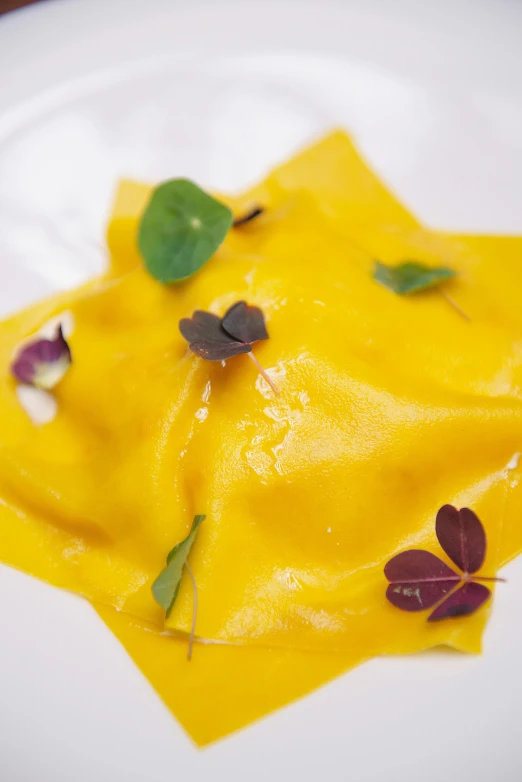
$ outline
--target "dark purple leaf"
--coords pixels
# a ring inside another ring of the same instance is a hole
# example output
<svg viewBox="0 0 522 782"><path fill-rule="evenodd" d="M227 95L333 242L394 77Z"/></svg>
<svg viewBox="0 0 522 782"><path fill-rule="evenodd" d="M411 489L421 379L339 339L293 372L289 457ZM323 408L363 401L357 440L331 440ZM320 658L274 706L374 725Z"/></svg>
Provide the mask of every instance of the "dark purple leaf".
<svg viewBox="0 0 522 782"><path fill-rule="evenodd" d="M63 335L61 326L59 326L54 339L38 338L22 347L15 358L11 366L11 372L18 381L44 389L51 389L59 382L67 371L72 361L71 351Z"/></svg>
<svg viewBox="0 0 522 782"><path fill-rule="evenodd" d="M433 554L422 550L409 550L400 553L391 559L386 565L384 571L386 577L390 583L386 593L387 598L395 606L406 611L420 611L430 608L442 599L447 593L453 589L460 580L460 576Z"/></svg>
<svg viewBox="0 0 522 782"><path fill-rule="evenodd" d="M180 332L189 343L190 349L199 356L210 361L219 361L241 354L250 353L252 342L268 338L262 311L254 306L250 306L243 300L231 306L222 319L208 312L196 310L191 318L185 318L179 321Z"/></svg>
<svg viewBox="0 0 522 782"><path fill-rule="evenodd" d="M242 353L247 353L251 351L251 346L238 341L227 333L223 328L219 317L208 312L198 310L193 313L192 318L185 318L179 321L180 332L189 343L191 351L208 361L221 361Z"/></svg>
<svg viewBox="0 0 522 782"><path fill-rule="evenodd" d="M263 314L260 308L254 306L250 306L244 301L239 301L231 307L225 314L222 320L222 326L228 334L238 341L250 344L260 340L268 339L268 335Z"/></svg>
<svg viewBox="0 0 522 782"><path fill-rule="evenodd" d="M489 589L482 584L475 582L468 582L447 597L429 616L428 621L436 621L448 618L469 615L475 612L490 597L491 593Z"/></svg>
<svg viewBox="0 0 522 782"><path fill-rule="evenodd" d="M486 536L484 528L475 514L469 508L457 509L451 505L445 505L437 512L436 525L436 532L440 545L451 560L465 573L474 573L478 571L484 562L486 551Z"/></svg>
<svg viewBox="0 0 522 782"><path fill-rule="evenodd" d="M222 361L237 355L248 353L252 351L251 345L240 342L233 341L225 342L206 340L201 340L190 343L189 347L192 352L204 359L210 361Z"/></svg>
<svg viewBox="0 0 522 782"><path fill-rule="evenodd" d="M252 343L261 340L268 339L263 313L258 307L250 306L245 301L240 301L230 307L221 321L216 315L202 311L195 311L192 318L185 318L179 321L180 332L189 343L190 350L207 361L221 361L240 354L249 354L260 373L277 396L279 392L271 379L254 356L252 350Z"/></svg>
<svg viewBox="0 0 522 782"><path fill-rule="evenodd" d="M179 329L184 338L190 343L202 340L214 340L224 342L228 342L232 341L230 335L225 332L221 325L221 319L217 316L209 312L197 310L193 313L192 318L183 318L179 323Z"/></svg>

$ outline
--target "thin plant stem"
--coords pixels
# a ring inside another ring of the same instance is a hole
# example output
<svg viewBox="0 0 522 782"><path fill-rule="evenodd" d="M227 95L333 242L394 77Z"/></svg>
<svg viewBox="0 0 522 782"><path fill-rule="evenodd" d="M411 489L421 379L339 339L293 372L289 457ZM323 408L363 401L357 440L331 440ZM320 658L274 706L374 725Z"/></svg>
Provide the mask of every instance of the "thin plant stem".
<svg viewBox="0 0 522 782"><path fill-rule="evenodd" d="M439 288L439 293L456 312L464 319L470 323L470 318L461 308L447 293L440 289Z"/></svg>
<svg viewBox="0 0 522 782"><path fill-rule="evenodd" d="M483 581L491 582L501 582L506 583L508 579L497 577L490 577L472 576L472 580L475 581L485 582Z"/></svg>
<svg viewBox="0 0 522 782"><path fill-rule="evenodd" d="M192 582L193 592L193 607L192 622L188 645L187 656L187 660L191 661L192 657L192 653L195 636L197 613L197 588L195 578L188 562L185 562L185 566Z"/></svg>
<svg viewBox="0 0 522 782"><path fill-rule="evenodd" d="M279 392L277 388L269 376L260 364L256 357L254 355L252 351L246 355L252 360L258 371L261 375L266 381L276 396L279 396Z"/></svg>
<svg viewBox="0 0 522 782"><path fill-rule="evenodd" d="M257 205L252 207L248 212L236 218L233 222L233 227L239 227L253 220L262 214L264 210L261 206Z"/></svg>
<svg viewBox="0 0 522 782"><path fill-rule="evenodd" d="M460 575L456 574L453 576L444 576L421 579L419 580L423 583L432 583L454 581L452 582L458 583L463 580ZM395 580L388 582L392 585L402 585L406 583L416 583L415 581Z"/></svg>

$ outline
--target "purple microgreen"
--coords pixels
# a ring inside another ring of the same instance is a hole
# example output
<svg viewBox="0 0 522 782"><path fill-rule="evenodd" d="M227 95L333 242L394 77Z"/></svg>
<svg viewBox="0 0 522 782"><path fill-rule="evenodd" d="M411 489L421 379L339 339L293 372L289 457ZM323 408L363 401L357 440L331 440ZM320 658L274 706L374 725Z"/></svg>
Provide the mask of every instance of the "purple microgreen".
<svg viewBox="0 0 522 782"><path fill-rule="evenodd" d="M192 352L204 359L210 361L222 361L241 354L249 354L252 350L251 346L231 340L228 342L220 342L209 340L201 340L189 344L189 346Z"/></svg>
<svg viewBox="0 0 522 782"><path fill-rule="evenodd" d="M222 319L210 313L202 311L195 311L192 318L184 318L179 323L179 328L182 335L189 343L190 350L202 358L209 361L221 361L240 354L248 354L258 370L277 396L278 391L273 382L252 353L252 343L269 338L262 311L257 307L249 305L243 301L239 301L229 308Z"/></svg>
<svg viewBox="0 0 522 782"><path fill-rule="evenodd" d="M61 324L57 329L55 337L51 339L38 337L22 346L16 355L11 365L11 372L18 381L24 384L47 390L54 388L66 373L72 362L71 352L68 344L63 335Z"/></svg>
<svg viewBox="0 0 522 782"><path fill-rule="evenodd" d="M192 352L208 361L221 361L243 353L248 353L253 347L244 344L228 334L221 324L221 318L203 310L196 310L191 318L182 318L179 323L179 329L187 341Z"/></svg>
<svg viewBox="0 0 522 782"><path fill-rule="evenodd" d="M189 343L202 340L230 341L221 326L221 320L218 316L206 311L197 310L193 313L192 318L185 318L179 321L179 327L183 336Z"/></svg>
<svg viewBox="0 0 522 782"><path fill-rule="evenodd" d="M223 329L235 339L251 345L258 341L265 340L269 338L265 323L264 316L260 308L249 305L244 301L239 301L228 309L221 322Z"/></svg>
<svg viewBox="0 0 522 782"><path fill-rule="evenodd" d="M178 595L184 568L187 569L193 585L193 615L187 657L190 661L192 654L192 650L195 634L197 611L197 593L195 579L187 561L192 546L196 538L200 526L206 515L196 515L193 520L192 526L188 536L174 547L167 556L167 562L166 566L152 585L152 592L155 600L165 611L167 619L172 610Z"/></svg>
<svg viewBox="0 0 522 782"><path fill-rule="evenodd" d="M451 505L445 505L437 512L436 523L436 534L441 547L450 559L466 574L472 574L479 570L484 563L486 552L486 535L483 526L473 511L467 508L458 509Z"/></svg>
<svg viewBox="0 0 522 782"><path fill-rule="evenodd" d="M239 354L251 351L251 347L235 339L223 329L220 318L212 313L197 310L191 318L180 319L179 326L181 334L189 343L189 347L192 352L208 361L221 361Z"/></svg>
<svg viewBox="0 0 522 782"><path fill-rule="evenodd" d="M395 606L407 611L420 611L431 607L436 604L460 582L460 576L435 555L423 550L407 550L393 557L387 564L384 573L390 583L386 595L389 601Z"/></svg>
<svg viewBox="0 0 522 782"><path fill-rule="evenodd" d="M393 557L384 568L384 575L390 583L385 596L395 607L408 611L418 611L437 606L428 619L431 621L474 613L489 598L490 590L478 582L504 580L499 578L474 575L483 564L486 552L486 533L477 516L469 508L457 509L450 505L445 505L437 512L436 533L440 544L446 554L464 573L458 574L434 554L423 550L407 550Z"/></svg>
<svg viewBox="0 0 522 782"><path fill-rule="evenodd" d="M262 206L256 205L243 214L235 218L233 222L233 227L236 228L244 225L252 221L265 212Z"/></svg>
<svg viewBox="0 0 522 782"><path fill-rule="evenodd" d="M182 335L189 343L190 349L196 354L208 361L220 361L251 350L251 345L246 345L234 338L223 329L221 319L217 316L208 312L196 310L191 318L185 318L179 321L179 328Z"/></svg>
<svg viewBox="0 0 522 782"><path fill-rule="evenodd" d="M450 595L432 612L428 618L430 622L472 614L491 596L491 590L482 584L471 581L469 581Z"/></svg>

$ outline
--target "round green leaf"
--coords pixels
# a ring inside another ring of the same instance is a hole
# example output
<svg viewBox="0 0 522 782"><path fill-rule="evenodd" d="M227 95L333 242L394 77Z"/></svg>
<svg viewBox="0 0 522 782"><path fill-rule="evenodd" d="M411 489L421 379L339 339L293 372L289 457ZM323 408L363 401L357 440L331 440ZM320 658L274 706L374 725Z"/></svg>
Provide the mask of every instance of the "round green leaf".
<svg viewBox="0 0 522 782"><path fill-rule="evenodd" d="M139 248L149 273L162 283L168 283L183 280L195 273L211 258L223 241L232 224L233 216L230 209L199 188L195 183L185 179L175 179L163 183L155 189L142 217L139 228L138 239Z"/></svg>

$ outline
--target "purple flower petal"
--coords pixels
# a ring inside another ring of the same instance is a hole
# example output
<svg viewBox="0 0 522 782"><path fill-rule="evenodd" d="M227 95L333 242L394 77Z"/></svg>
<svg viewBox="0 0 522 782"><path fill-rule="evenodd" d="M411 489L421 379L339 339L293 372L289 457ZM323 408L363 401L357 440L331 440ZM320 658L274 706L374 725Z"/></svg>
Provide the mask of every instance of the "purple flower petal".
<svg viewBox="0 0 522 782"><path fill-rule="evenodd" d="M461 577L431 552L420 550L408 550L401 553L391 559L386 565L384 571L386 577L390 583L386 593L387 599L398 608L409 611L421 611L432 607L438 602L459 583Z"/></svg>
<svg viewBox="0 0 522 782"><path fill-rule="evenodd" d="M428 618L428 621L436 621L448 618L470 615L480 608L485 601L490 597L491 593L489 589L482 584L475 582L468 582L447 597L431 614Z"/></svg>
<svg viewBox="0 0 522 782"><path fill-rule="evenodd" d="M465 573L474 573L478 571L484 562L486 551L486 536L484 528L478 518L470 509L466 508L459 510L451 505L445 505L437 512L436 527L436 532L440 545L451 560Z"/></svg>
<svg viewBox="0 0 522 782"><path fill-rule="evenodd" d="M266 327L263 312L257 307L248 305L245 301L239 301L227 310L221 322L224 329L235 339L244 343L251 344L257 341L269 339L269 337Z"/></svg>
<svg viewBox="0 0 522 782"><path fill-rule="evenodd" d="M71 351L63 335L61 326L59 326L54 339L38 338L22 347L12 363L11 372L19 382L43 389L51 389L62 379L72 363Z"/></svg>

